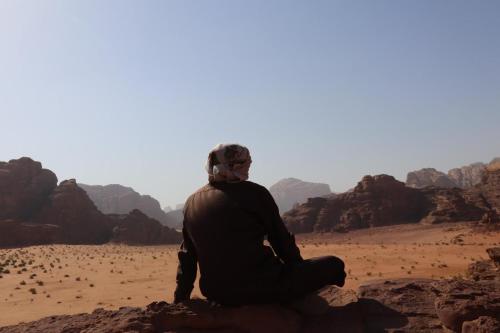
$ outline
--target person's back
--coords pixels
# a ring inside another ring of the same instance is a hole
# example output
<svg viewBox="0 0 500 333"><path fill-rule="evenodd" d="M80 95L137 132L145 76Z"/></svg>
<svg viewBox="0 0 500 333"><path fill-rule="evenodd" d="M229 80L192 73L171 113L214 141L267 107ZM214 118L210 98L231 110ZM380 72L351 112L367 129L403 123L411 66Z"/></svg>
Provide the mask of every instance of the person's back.
<svg viewBox="0 0 500 333"><path fill-rule="evenodd" d="M297 262L301 260L298 250L286 230L282 228L283 234L279 243L278 228L274 226L273 215L275 208L266 189L259 185L247 181L236 183L215 183L209 184L196 192L186 201L184 226L196 250L200 269L200 289L207 297L230 303L240 300L262 299L261 291L268 293L275 289L283 270L283 264L270 247L264 246L264 240L269 234L275 248L280 248L291 253L284 255L288 260Z"/></svg>
<svg viewBox="0 0 500 333"><path fill-rule="evenodd" d="M184 208L183 244L179 253L179 265L177 277L177 287L174 301L178 302L189 298L196 275L197 263L200 267L200 288L204 296L219 303L231 305L280 302L289 300L332 283L342 285L345 277L344 266L341 260L335 257L326 257L309 260L303 260L294 238L287 230L282 221L277 207L269 191L260 185L246 181L251 160L248 150L244 147L237 145L219 145L210 153L207 165L210 182L189 197ZM263 244L266 236L273 249Z"/></svg>

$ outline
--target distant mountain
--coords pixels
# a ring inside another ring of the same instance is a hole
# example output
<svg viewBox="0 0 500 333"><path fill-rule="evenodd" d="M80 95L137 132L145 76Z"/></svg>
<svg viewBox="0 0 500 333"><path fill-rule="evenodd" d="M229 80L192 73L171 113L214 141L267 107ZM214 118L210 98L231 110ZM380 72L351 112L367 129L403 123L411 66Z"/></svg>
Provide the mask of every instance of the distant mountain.
<svg viewBox="0 0 500 333"><path fill-rule="evenodd" d="M434 186L448 188L457 187L467 189L481 183L482 178L485 174L487 167L496 163L500 163L500 158L494 158L488 165L481 162L473 163L469 165L451 169L446 174L433 168L426 168L410 172L407 175L406 185L415 188L423 188L429 186Z"/></svg>
<svg viewBox="0 0 500 333"><path fill-rule="evenodd" d="M158 201L149 195L142 195L132 189L132 188L117 184L112 184L103 186L99 185L89 185L78 183L78 186L84 189L90 198L101 212L105 214L126 214L135 209L138 209L149 217L157 220L164 225L169 226L169 227L176 224L175 220L168 217L162 209Z"/></svg>
<svg viewBox="0 0 500 333"><path fill-rule="evenodd" d="M182 229L183 223L183 219L184 217L183 212L183 208L179 209L172 210L167 213L166 214L169 219L175 221L175 223L171 224L170 227L178 230L181 229Z"/></svg>
<svg viewBox="0 0 500 333"><path fill-rule="evenodd" d="M308 198L319 197L328 195L332 195L329 184L307 182L294 178L285 178L270 187L269 190L277 204L281 214L293 208L295 204L300 204L306 202Z"/></svg>
<svg viewBox="0 0 500 333"><path fill-rule="evenodd" d="M413 188L422 188L428 186L434 186L446 188L450 188L457 187L456 183L451 179L444 173L433 168L425 168L420 170L409 172L407 176L406 185Z"/></svg>

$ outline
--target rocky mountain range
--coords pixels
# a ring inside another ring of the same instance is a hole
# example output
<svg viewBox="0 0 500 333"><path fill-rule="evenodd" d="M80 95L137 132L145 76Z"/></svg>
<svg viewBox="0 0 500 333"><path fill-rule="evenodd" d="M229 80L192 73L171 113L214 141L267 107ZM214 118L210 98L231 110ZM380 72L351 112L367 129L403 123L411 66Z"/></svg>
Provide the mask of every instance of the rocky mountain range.
<svg viewBox="0 0 500 333"><path fill-rule="evenodd" d="M149 218L138 210L122 215L108 215L100 212L87 194L73 179L63 181L57 186L57 176L51 171L43 168L40 162L36 162L26 156L19 159L6 162L0 162L0 246L19 246L54 243L77 244L102 244L110 241L137 244L179 243L181 239L181 234L161 224L156 220ZM136 232L139 225L141 232Z"/></svg>
<svg viewBox="0 0 500 333"><path fill-rule="evenodd" d="M162 210L158 201L154 198L148 195L142 195L135 191L132 188L117 184L103 185L89 185L78 183L78 186L84 189L90 198L101 212L105 214L126 214L135 209L139 210L149 217L158 221L164 225L171 227L177 222L170 217Z"/></svg>
<svg viewBox="0 0 500 333"><path fill-rule="evenodd" d="M152 215L167 216L175 229L180 229L182 222L182 210L157 213L159 206L157 201L148 196L141 196L130 188L115 185L91 187L78 185L75 180L66 180L57 185L57 177L51 170L43 169L40 163L24 157L19 159L0 163L0 246L16 246L52 243L85 244L97 244L114 241L138 244L152 244L180 242L181 234L161 224ZM286 179L270 187L280 202L288 204L309 198L306 203L300 204L283 214L283 219L290 230L295 233L333 231L340 231L404 223L433 223L463 221L482 221L497 222L500 211L500 160L496 159L483 170L481 182L467 189L457 187L433 186L420 189L407 186L388 175L365 176L352 191L336 195L331 195L328 185L303 182L296 179ZM145 210L154 207L149 216L141 210L134 211L141 202ZM112 210L124 214L106 214L102 212ZM101 203L99 210L92 198Z"/></svg>
<svg viewBox="0 0 500 333"><path fill-rule="evenodd" d="M306 202L308 198L319 197L332 194L329 184L307 182L294 178L284 178L268 188L275 201L281 214L293 208L295 205Z"/></svg>
<svg viewBox="0 0 500 333"><path fill-rule="evenodd" d="M481 162L473 163L469 165L451 169L446 174L433 168L426 168L410 172L407 174L406 185L415 188L422 188L428 186L434 186L450 188L457 187L467 189L479 184L488 166L499 162L500 158L496 157L488 164L486 164Z"/></svg>
<svg viewBox="0 0 500 333"><path fill-rule="evenodd" d="M298 233L311 232L346 231L355 229L405 223L432 223L487 220L489 222L497 222L500 211L500 168L494 167L492 163L485 171L480 183L471 188L467 189L440 187L426 187L421 189L409 187L388 175L366 176L360 181L353 191L340 194L333 198L311 198L306 202L287 212L283 215L283 219L291 232Z"/></svg>

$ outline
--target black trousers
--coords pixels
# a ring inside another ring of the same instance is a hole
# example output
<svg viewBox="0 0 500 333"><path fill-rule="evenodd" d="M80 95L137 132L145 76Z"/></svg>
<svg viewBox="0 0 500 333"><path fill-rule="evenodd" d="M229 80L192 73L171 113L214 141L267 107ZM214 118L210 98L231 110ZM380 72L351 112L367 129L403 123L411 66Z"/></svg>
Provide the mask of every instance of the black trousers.
<svg viewBox="0 0 500 333"><path fill-rule="evenodd" d="M299 263L285 265L282 273L278 281L274 284L265 288L250 288L253 290L239 290L239 292L230 292L224 296L210 299L219 304L229 306L236 306L250 304L288 303L300 298L308 294L316 291L328 285L332 285L343 286L346 275L344 269L344 262L340 259L334 256L323 256L304 260Z"/></svg>
<svg viewBox="0 0 500 333"><path fill-rule="evenodd" d="M288 302L302 297L308 294L316 291L328 285L332 285L343 286L346 278L345 267L344 263L340 258L333 256L324 256L305 260L297 264L285 266L285 271L282 279L282 283L278 287L278 297L277 301L282 302Z"/></svg>

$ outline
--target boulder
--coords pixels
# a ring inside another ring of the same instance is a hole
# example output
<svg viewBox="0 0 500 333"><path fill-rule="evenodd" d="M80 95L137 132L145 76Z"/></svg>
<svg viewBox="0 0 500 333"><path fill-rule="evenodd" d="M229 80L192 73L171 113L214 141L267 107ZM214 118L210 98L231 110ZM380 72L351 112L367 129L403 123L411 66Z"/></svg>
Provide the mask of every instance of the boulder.
<svg viewBox="0 0 500 333"><path fill-rule="evenodd" d="M489 248L486 250L491 260L492 260L496 267L500 267L500 247L496 247L492 248Z"/></svg>
<svg viewBox="0 0 500 333"><path fill-rule="evenodd" d="M269 190L275 201L279 209L280 214L281 214L293 208L297 204L305 203L309 198L320 197L332 194L329 185L321 183L307 182L294 178L285 178L270 186Z"/></svg>
<svg viewBox="0 0 500 333"><path fill-rule="evenodd" d="M139 210L135 209L128 214L124 215L109 215L111 227L113 231L112 238L111 240L118 243L151 245L156 244L179 244L182 240L182 234L161 224L157 221L147 216Z"/></svg>
<svg viewBox="0 0 500 333"><path fill-rule="evenodd" d="M33 215L39 211L57 184L57 177L52 171L42 168L41 162L36 162L27 157L21 157L23 158L10 160L9 162L0 162L0 220L10 219L19 220L29 220Z"/></svg>
<svg viewBox="0 0 500 333"><path fill-rule="evenodd" d="M358 296L363 307L364 316L367 327L367 332L383 332L388 328L397 329L396 332L442 332L441 322L438 317L435 310L434 303L439 291L436 287L436 281L431 279L406 279L384 280L370 282L359 286Z"/></svg>
<svg viewBox="0 0 500 333"><path fill-rule="evenodd" d="M495 318L486 316L482 316L472 321L465 321L462 325L462 333L500 333L500 321Z"/></svg>
<svg viewBox="0 0 500 333"><path fill-rule="evenodd" d="M464 322L475 320L482 316L487 316L495 318L500 318L500 286L498 282L494 281L471 281L459 279L455 279L445 283L441 283L440 294L435 300L435 306L437 315L445 327L455 332L461 332Z"/></svg>
<svg viewBox="0 0 500 333"><path fill-rule="evenodd" d="M99 211L87 195L83 189L79 187L74 179L70 179L61 182L50 195L41 212L36 215L34 221L39 224L53 224L59 226L61 230L61 241L68 244L100 244L109 241L111 234L108 224L108 217Z"/></svg>

